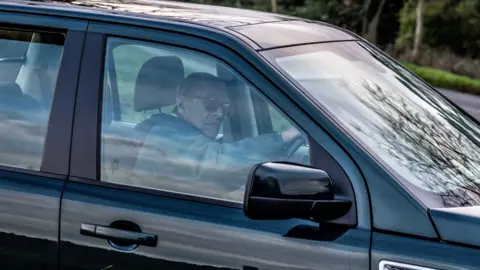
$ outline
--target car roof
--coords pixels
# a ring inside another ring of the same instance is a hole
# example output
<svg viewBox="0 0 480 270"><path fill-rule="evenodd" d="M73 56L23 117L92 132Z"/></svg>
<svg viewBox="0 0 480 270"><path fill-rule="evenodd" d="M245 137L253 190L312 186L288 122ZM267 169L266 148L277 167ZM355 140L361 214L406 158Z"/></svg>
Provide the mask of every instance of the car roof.
<svg viewBox="0 0 480 270"><path fill-rule="evenodd" d="M295 17L265 12L218 6L169 1L147 0L8 0L0 2L0 9L7 10L28 11L42 13L46 11L57 15L81 18L101 20L102 16L112 18L125 16L142 20L157 20L186 23L231 33L248 44L254 44L257 49L269 49L277 47L290 46L300 44L346 40L355 40L356 36L339 28L320 22L302 19Z"/></svg>

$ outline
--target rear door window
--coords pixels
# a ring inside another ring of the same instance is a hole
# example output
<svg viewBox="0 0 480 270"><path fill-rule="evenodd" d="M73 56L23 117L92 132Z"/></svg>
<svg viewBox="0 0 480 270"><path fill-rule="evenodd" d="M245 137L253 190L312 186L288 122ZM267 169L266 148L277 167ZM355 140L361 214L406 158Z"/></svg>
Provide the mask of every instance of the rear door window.
<svg viewBox="0 0 480 270"><path fill-rule="evenodd" d="M52 100L57 78L65 40L65 35L61 33L41 32L7 29L0 29L0 165L33 170L40 170Z"/></svg>

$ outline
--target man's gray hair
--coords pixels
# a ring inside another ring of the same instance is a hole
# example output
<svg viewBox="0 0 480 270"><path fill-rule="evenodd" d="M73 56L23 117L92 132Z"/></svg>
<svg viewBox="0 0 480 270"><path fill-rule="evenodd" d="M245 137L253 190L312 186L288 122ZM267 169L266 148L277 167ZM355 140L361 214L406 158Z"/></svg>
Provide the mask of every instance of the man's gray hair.
<svg viewBox="0 0 480 270"><path fill-rule="evenodd" d="M225 83L214 75L207 73L199 72L197 73L193 73L188 76L178 87L177 96L187 96L197 91L214 89L227 92L227 89Z"/></svg>

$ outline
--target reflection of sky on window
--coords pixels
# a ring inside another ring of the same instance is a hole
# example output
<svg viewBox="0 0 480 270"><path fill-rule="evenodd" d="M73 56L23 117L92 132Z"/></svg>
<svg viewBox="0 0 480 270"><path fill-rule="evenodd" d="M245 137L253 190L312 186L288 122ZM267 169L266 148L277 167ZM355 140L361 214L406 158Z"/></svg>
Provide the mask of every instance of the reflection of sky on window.
<svg viewBox="0 0 480 270"><path fill-rule="evenodd" d="M114 59L115 69L117 73L118 86L122 111L122 120L137 123L143 121L145 117L144 113L134 111L133 106L133 96L136 83L136 77L143 64L153 57L164 56L175 56L180 58L182 62L186 76L196 72L206 72L217 76L217 63L211 59L204 56L198 53L192 53L186 50L168 46L147 42L136 41L133 43L127 39L115 38L110 38L108 44L109 47L116 43L122 44L114 49L112 54ZM112 61L107 53L107 62Z"/></svg>
<svg viewBox="0 0 480 270"><path fill-rule="evenodd" d="M146 57L144 58L141 63L142 64L151 58L159 56L177 56L181 59L186 71L186 75L192 72L200 72L198 71L207 72L216 75L216 62L213 61L198 54L194 54L189 52L165 46L148 43L137 42L138 44L133 44L123 45L119 47L114 50L114 56L118 55L126 57L131 59L132 57L137 55Z"/></svg>
<svg viewBox="0 0 480 270"><path fill-rule="evenodd" d="M386 131L395 132L390 125L375 112L359 101L359 98L368 98L368 93L363 84L377 85L387 92L392 92L410 102L414 111L420 112L419 108L429 111L433 115L438 116L437 110L408 89L398 80L395 73L388 69L377 70L369 64L361 61L352 61L332 52L326 51L308 53L279 58L275 60L287 73L294 78L322 104L344 125L361 141L383 159L399 173L414 184L421 187L426 188L422 179L403 164L391 156L383 141L384 139L374 131L370 130L370 134L359 131L356 127L366 130L370 129L367 123L373 123ZM413 146L398 136L398 142L409 147ZM370 56L369 61L376 61ZM441 117L437 119L446 123ZM374 63L383 66L379 62ZM372 133L378 136L371 136Z"/></svg>

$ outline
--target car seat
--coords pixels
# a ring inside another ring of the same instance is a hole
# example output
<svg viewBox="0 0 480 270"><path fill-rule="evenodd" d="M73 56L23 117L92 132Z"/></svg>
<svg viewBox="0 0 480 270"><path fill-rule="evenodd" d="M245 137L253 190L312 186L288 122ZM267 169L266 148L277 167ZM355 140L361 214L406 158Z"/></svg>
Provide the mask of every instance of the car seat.
<svg viewBox="0 0 480 270"><path fill-rule="evenodd" d="M158 56L150 59L143 64L137 76L134 92L134 110L138 112L144 112L154 110L158 110L159 114L154 115L135 125L135 147L132 149L131 156L126 162L125 166L131 171L134 166L139 152L142 147L147 136L152 127L160 123L161 108L172 105L176 103L176 93L178 85L184 80L184 67L180 58L175 56Z"/></svg>
<svg viewBox="0 0 480 270"><path fill-rule="evenodd" d="M147 61L141 68L137 77L134 95L134 110L138 112L153 110L161 110L161 108L172 105L176 103L176 93L178 85L182 82L185 77L184 67L180 58L175 56L162 56L158 57L155 57ZM155 116L153 116L137 124L135 129L146 136L150 130L157 122Z"/></svg>

